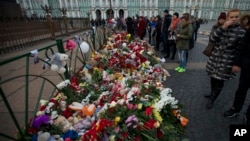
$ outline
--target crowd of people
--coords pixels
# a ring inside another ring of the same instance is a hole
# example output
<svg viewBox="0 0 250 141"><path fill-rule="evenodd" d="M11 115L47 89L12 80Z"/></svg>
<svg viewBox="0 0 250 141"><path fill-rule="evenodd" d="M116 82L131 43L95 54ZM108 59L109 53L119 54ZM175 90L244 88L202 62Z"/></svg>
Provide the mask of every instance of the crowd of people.
<svg viewBox="0 0 250 141"><path fill-rule="evenodd" d="M206 73L210 76L211 92L205 95L208 100L206 106L207 109L211 109L215 101L221 92L225 81L235 77L235 73L240 72L240 77L238 87L235 93L235 97L231 108L224 113L224 117L233 117L239 114L246 98L247 92L250 87L250 45L249 41L250 29L250 15L246 14L242 16L240 9L232 9L226 12L221 12L215 24L211 29L211 33L209 39L209 43L214 43L214 47L208 59L206 67ZM179 66L175 68L176 71L181 73L185 72L188 58L188 51L193 48L197 39L197 34L201 24L205 24L209 21L206 19L199 19L192 16L188 13L184 13L181 15L175 11L172 16L166 8L162 15L152 16L151 18L140 16L124 18L117 18L117 28L121 30L126 30L133 37L139 37L142 41L147 33L149 38L149 43L153 46L156 51L160 51L166 53L165 59L170 57L174 60L177 51ZM106 24L105 20L98 21L91 21L91 24L96 26ZM246 114L246 124L250 124L250 104Z"/></svg>

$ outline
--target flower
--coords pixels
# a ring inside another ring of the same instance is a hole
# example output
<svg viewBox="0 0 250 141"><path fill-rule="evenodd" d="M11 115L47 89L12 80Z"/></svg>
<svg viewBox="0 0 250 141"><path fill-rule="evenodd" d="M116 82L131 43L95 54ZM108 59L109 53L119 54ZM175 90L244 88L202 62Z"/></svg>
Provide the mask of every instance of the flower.
<svg viewBox="0 0 250 141"><path fill-rule="evenodd" d="M139 103L137 106L137 107L139 110L142 109L142 103Z"/></svg>
<svg viewBox="0 0 250 141"><path fill-rule="evenodd" d="M159 112L155 109L153 110L153 114L157 121L162 122L163 119L162 118Z"/></svg>
<svg viewBox="0 0 250 141"><path fill-rule="evenodd" d="M115 117L114 121L116 125L120 120L121 119L118 115L118 117Z"/></svg>
<svg viewBox="0 0 250 141"><path fill-rule="evenodd" d="M148 116L152 114L152 112L153 108L148 106L147 108L146 106L145 114Z"/></svg>

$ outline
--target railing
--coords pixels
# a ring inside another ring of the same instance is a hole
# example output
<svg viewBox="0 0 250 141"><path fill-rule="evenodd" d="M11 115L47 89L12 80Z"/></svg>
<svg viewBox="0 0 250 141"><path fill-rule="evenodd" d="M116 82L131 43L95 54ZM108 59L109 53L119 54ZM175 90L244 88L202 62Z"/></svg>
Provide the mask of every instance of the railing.
<svg viewBox="0 0 250 141"><path fill-rule="evenodd" d="M51 19L47 18L47 19L42 17L40 18L20 18L14 17L16 18L1 18L0 21L0 54L6 54L6 53L18 51L35 45L43 40L54 39L61 36L68 35L71 33L73 33L86 30L86 29L90 29L90 23L88 18L53 18Z"/></svg>
<svg viewBox="0 0 250 141"><path fill-rule="evenodd" d="M89 60L92 52L100 49L102 44L105 42L106 38L110 32L110 29L98 28L95 32L95 30L85 32L77 36L77 45L75 49L71 50L64 49L64 45L63 44L67 41L62 41L62 39L57 39L55 44L38 49L38 57L39 63L36 61L33 62L36 56L32 55L30 52L13 58L8 59L4 61L0 62L1 77L0 84L0 96L1 94L0 103L0 127L0 140L4 141L11 140L18 140L25 141L32 140L27 131L29 124L30 118L34 117L38 110L39 104L40 99L50 99L55 93L57 89L56 84L57 84L66 79L69 79L72 74L76 73L75 70L78 70L84 66L85 61ZM49 61L52 55L57 52L64 53L70 56L66 66L66 71L63 75L52 71L45 66L51 66ZM90 50L86 53L82 53L79 48L81 40L82 41L88 42L90 46ZM45 69L41 68L45 67Z"/></svg>

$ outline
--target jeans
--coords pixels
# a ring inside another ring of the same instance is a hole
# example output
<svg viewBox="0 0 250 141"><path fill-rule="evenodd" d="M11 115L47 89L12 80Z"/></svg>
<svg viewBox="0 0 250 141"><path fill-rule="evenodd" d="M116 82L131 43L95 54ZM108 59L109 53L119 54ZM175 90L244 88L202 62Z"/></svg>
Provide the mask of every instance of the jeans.
<svg viewBox="0 0 250 141"><path fill-rule="evenodd" d="M187 58L186 59L187 51L189 50L185 49L179 49L178 52L178 54L180 62L180 67L184 69L186 68L186 64L187 64L186 60Z"/></svg>
<svg viewBox="0 0 250 141"><path fill-rule="evenodd" d="M236 90L234 101L233 106L238 113L242 108L247 94L247 92L250 87L250 73L246 70L242 69L240 75L239 83L237 91ZM247 115L246 113L248 120L250 117L250 104L247 111Z"/></svg>

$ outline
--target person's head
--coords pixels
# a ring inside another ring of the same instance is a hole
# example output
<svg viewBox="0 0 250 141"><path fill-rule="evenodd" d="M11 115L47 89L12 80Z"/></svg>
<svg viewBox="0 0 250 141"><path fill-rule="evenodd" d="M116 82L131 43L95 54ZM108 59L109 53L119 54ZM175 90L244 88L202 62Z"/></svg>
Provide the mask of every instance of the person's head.
<svg viewBox="0 0 250 141"><path fill-rule="evenodd" d="M217 25L221 26L222 25L225 23L227 17L225 12L221 12L218 18Z"/></svg>
<svg viewBox="0 0 250 141"><path fill-rule="evenodd" d="M176 11L173 15L173 19L176 19L180 16L179 15Z"/></svg>
<svg viewBox="0 0 250 141"><path fill-rule="evenodd" d="M181 21L182 27L183 27L187 26L190 22L190 20L188 16L184 15L181 17Z"/></svg>
<svg viewBox="0 0 250 141"><path fill-rule="evenodd" d="M233 24L235 24L239 23L240 19L240 13L241 13L239 9L232 9L228 11L226 20L229 21L233 21Z"/></svg>
<svg viewBox="0 0 250 141"><path fill-rule="evenodd" d="M164 16L168 15L169 12L166 8L163 13Z"/></svg>
<svg viewBox="0 0 250 141"><path fill-rule="evenodd" d="M248 29L250 25L250 15L248 14L243 15L240 19L240 24L243 29Z"/></svg>
<svg viewBox="0 0 250 141"><path fill-rule="evenodd" d="M157 21L161 20L161 19L160 15L157 15L155 19Z"/></svg>
<svg viewBox="0 0 250 141"><path fill-rule="evenodd" d="M151 21L155 21L155 19L153 15L150 19Z"/></svg>
<svg viewBox="0 0 250 141"><path fill-rule="evenodd" d="M189 13L183 13L182 16L185 16L188 20L189 24L190 23L192 22L191 19L191 18Z"/></svg>
<svg viewBox="0 0 250 141"><path fill-rule="evenodd" d="M143 17L141 16L139 16L139 21L143 20Z"/></svg>

